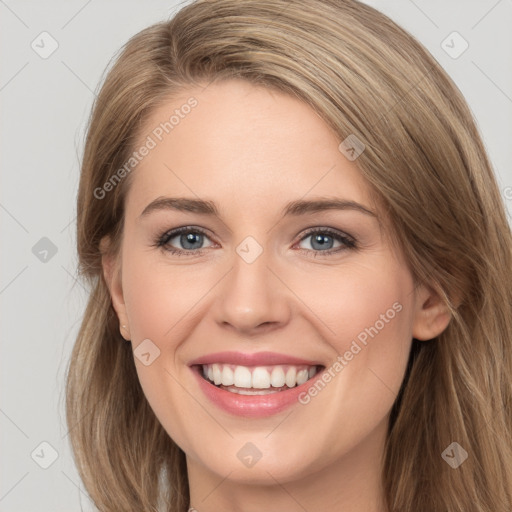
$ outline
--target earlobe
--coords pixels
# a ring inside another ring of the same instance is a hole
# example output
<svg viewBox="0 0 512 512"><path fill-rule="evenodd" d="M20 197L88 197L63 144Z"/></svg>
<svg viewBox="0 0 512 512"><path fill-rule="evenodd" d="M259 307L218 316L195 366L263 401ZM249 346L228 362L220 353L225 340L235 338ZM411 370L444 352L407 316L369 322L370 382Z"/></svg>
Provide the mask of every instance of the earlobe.
<svg viewBox="0 0 512 512"><path fill-rule="evenodd" d="M108 236L102 238L99 245L102 258L103 275L110 294L113 307L118 317L120 326L120 333L126 340L130 339L129 323L127 315L122 286L120 257L109 251L110 241Z"/></svg>
<svg viewBox="0 0 512 512"><path fill-rule="evenodd" d="M412 334L413 338L424 341L432 339L441 334L447 327L451 319L451 312L438 293L431 288L421 285L417 292L416 299L416 308Z"/></svg>

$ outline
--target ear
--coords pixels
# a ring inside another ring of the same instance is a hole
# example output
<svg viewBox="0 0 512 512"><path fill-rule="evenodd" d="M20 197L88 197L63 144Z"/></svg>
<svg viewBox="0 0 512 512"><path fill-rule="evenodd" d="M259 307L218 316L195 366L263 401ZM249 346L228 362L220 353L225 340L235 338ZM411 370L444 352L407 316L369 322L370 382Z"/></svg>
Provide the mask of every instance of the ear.
<svg viewBox="0 0 512 512"><path fill-rule="evenodd" d="M422 341L433 339L444 331L448 325L451 319L451 314L449 309L445 304L439 294L430 287L425 285L421 285L416 289L415 312L412 337Z"/></svg>
<svg viewBox="0 0 512 512"><path fill-rule="evenodd" d="M113 307L119 319L119 327L121 335L128 341L130 340L130 327L123 295L121 273L121 260L120 255L114 255L110 249L110 237L107 235L101 239L99 246L102 257L102 262L103 274L110 294Z"/></svg>

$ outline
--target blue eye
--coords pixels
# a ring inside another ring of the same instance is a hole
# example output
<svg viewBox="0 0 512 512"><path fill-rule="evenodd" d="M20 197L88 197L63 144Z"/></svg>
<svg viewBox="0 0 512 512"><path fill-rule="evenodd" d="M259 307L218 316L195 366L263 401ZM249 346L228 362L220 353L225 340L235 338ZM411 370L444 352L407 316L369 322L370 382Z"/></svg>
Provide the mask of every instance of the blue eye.
<svg viewBox="0 0 512 512"><path fill-rule="evenodd" d="M210 240L206 232L199 228L188 226L184 226L159 235L153 245L164 249L172 254L180 256L194 256L203 254L205 249L214 245L212 244L206 247L203 246L205 240ZM356 248L356 242L352 237L341 232L330 228L312 228L303 235L299 242L310 239L311 249L307 248L300 248L300 250L308 253L312 253L314 257L338 253L343 250ZM334 247L335 242L339 243L338 247ZM174 244L178 244L181 248L175 246Z"/></svg>
<svg viewBox="0 0 512 512"><path fill-rule="evenodd" d="M171 253L180 255L184 253L188 253L193 252L198 254L202 253L203 246L201 247L204 241L207 237L205 232L199 229L185 226L165 233L157 239L156 245L163 248ZM172 240L178 239L178 243L182 245L183 249L177 249L170 245Z"/></svg>
<svg viewBox="0 0 512 512"><path fill-rule="evenodd" d="M313 228L306 233L306 235L301 238L301 241L310 239L311 240L310 244L313 249L300 249L309 252L313 252L314 257L319 255L337 253L343 250L356 248L356 244L354 238L330 228ZM334 248L335 240L340 244L338 247Z"/></svg>

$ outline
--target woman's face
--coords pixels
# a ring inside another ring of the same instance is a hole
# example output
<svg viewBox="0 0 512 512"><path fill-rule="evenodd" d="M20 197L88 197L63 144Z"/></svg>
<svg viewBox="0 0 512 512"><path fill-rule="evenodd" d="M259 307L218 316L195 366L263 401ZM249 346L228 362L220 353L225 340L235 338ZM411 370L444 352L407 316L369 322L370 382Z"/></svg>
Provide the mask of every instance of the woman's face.
<svg viewBox="0 0 512 512"><path fill-rule="evenodd" d="M377 465L385 438L389 413L403 380L412 337L428 339L434 335L426 290L415 285L402 256L393 250L385 235L386 220L379 215L354 161L349 160L338 147L341 142L311 108L294 98L235 80L210 85L204 90L192 88L153 112L139 141L149 149L135 168L126 202L124 232L117 273L105 264L106 276L113 277L111 292L123 335L131 340L137 372L145 395L163 427L187 455L189 470L217 482L228 475L230 481L273 484L308 479L338 465L355 473ZM220 388L208 378L225 383Z"/></svg>

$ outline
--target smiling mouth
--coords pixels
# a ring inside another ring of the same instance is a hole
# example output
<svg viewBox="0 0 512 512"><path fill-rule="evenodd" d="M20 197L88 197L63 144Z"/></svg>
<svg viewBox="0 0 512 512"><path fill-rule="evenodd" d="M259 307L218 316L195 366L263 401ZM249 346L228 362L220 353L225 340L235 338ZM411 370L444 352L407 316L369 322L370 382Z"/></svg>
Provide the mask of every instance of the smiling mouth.
<svg viewBox="0 0 512 512"><path fill-rule="evenodd" d="M326 367L319 365L280 365L258 366L244 366L218 363L197 365L198 371L206 381L218 388L234 393L244 395L265 395L285 391L299 386L307 382Z"/></svg>

